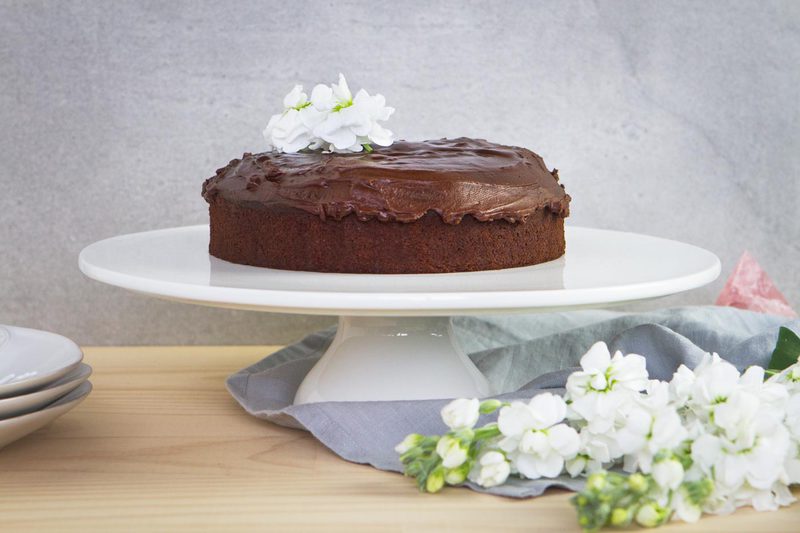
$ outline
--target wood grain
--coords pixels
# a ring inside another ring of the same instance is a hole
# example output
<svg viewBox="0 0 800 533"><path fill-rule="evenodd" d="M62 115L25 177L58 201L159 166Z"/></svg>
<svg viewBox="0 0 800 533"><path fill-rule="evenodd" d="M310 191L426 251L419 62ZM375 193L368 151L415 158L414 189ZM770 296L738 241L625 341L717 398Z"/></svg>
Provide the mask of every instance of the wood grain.
<svg viewBox="0 0 800 533"><path fill-rule="evenodd" d="M4 531L126 530L393 531L579 531L566 492L555 491L538 499L520 501L479 494L463 489L449 489L438 495L420 494L408 478L341 460L304 432L278 427L247 415L224 390L224 377L277 348L275 347L215 347L85 348L86 361L94 367L94 391L83 404L48 427L0 451L0 529ZM731 516L707 518L695 525L674 524L664 531L798 531L800 505L774 513L756 513L746 509Z"/></svg>

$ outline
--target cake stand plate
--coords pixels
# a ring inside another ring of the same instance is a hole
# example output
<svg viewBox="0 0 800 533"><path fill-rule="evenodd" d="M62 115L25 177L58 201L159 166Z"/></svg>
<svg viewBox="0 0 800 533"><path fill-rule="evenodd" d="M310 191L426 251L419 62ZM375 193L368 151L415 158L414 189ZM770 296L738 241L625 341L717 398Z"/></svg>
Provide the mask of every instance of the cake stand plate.
<svg viewBox="0 0 800 533"><path fill-rule="evenodd" d="M236 265L208 255L208 225L200 225L124 235L96 242L80 252L79 267L89 278L151 296L210 306L285 313L339 315L339 329L330 347L308 375L296 395L295 402L419 399L486 396L492 393L487 382L455 342L448 316L488 313L538 312L602 306L665 296L699 287L717 279L721 262L713 253L685 243L632 233L573 227L566 227L567 254L558 260L530 267L466 273L398 275L340 274L287 271Z"/></svg>

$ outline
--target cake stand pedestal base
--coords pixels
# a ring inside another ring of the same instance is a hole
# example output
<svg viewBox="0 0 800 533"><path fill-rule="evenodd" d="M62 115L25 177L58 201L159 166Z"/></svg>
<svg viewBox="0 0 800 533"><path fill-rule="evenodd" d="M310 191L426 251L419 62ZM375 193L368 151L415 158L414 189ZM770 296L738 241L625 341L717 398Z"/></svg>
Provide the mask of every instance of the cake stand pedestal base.
<svg viewBox="0 0 800 533"><path fill-rule="evenodd" d="M166 229L114 237L90 245L80 253L79 266L88 277L136 292L182 302L256 311L340 316L339 329L329 349L304 380L296 395L295 402L403 400L463 397L485 397L496 393L457 345L448 318L433 318L487 313L540 312L595 307L659 297L699 287L714 280L720 272L720 261L714 254L691 245L644 235L588 228L565 227L567 250L563 258L538 265L492 271L402 275L342 274L274 270L230 263L208 256L209 229L207 225Z"/></svg>
<svg viewBox="0 0 800 533"><path fill-rule="evenodd" d="M362 317L342 316L332 344L306 377L297 391L294 404L328 401L369 401L414 400L463 397L482 398L492 393L489 383L462 350L454 336L449 317Z"/></svg>

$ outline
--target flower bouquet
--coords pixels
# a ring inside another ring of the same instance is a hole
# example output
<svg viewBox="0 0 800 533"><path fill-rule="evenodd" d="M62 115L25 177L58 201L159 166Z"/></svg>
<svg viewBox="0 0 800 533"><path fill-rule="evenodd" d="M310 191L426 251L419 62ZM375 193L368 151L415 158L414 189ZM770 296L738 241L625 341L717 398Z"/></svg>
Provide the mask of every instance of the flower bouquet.
<svg viewBox="0 0 800 533"><path fill-rule="evenodd" d="M440 436L408 435L396 448L408 476L414 477L422 491L437 492L445 486L470 482L486 488L504 484L510 475L528 479L586 476L585 488L572 498L580 525L586 530L636 523L648 527L661 525L673 518L694 522L704 513L725 514L747 504L760 511L774 510L795 500L788 487L800 481L800 337L783 327L768 371L755 365L742 372L716 354L708 354L694 370L681 364L669 382L649 379L644 356L617 352L612 356L604 342L596 343L581 359L580 368L569 376L564 397L543 392L526 401L456 399L442 409L441 416L449 431ZM497 421L475 428L480 415L497 413Z"/></svg>

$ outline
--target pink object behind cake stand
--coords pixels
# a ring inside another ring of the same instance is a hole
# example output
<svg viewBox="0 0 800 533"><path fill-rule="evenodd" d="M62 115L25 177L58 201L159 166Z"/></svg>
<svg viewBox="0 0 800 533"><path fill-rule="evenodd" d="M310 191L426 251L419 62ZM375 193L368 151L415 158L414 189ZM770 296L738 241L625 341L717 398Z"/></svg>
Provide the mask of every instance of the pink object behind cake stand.
<svg viewBox="0 0 800 533"><path fill-rule="evenodd" d="M467 273L397 275L341 274L285 271L232 264L208 255L208 226L200 225L129 234L99 241L85 248L79 256L80 270L90 278L150 296L210 306L259 311L340 316L337 333L330 347L304 380L295 398L295 404L324 401L360 401L465 397L483 397L493 394L487 381L460 348L450 326L450 316L520 312L544 312L606 306L669 295L703 286L718 277L721 263L715 254L693 245L639 234L587 228L566 227L567 254L558 260L530 267Z"/></svg>

